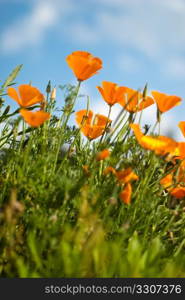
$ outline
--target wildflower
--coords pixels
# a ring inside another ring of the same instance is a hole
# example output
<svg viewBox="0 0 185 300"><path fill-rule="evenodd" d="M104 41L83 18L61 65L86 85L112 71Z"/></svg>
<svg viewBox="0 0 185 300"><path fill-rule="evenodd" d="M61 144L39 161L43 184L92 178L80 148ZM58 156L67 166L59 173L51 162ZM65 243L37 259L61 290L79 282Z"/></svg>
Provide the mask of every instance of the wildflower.
<svg viewBox="0 0 185 300"><path fill-rule="evenodd" d="M89 176L90 175L89 166L87 165L83 165L82 167L85 174Z"/></svg>
<svg viewBox="0 0 185 300"><path fill-rule="evenodd" d="M160 184L166 189L168 189L173 183L173 174L171 173L167 175L160 180Z"/></svg>
<svg viewBox="0 0 185 300"><path fill-rule="evenodd" d="M177 159L181 159L181 160L185 158L185 142L177 142L177 145L174 150L170 152L168 156L167 155L166 160L170 160L175 161Z"/></svg>
<svg viewBox="0 0 185 300"><path fill-rule="evenodd" d="M184 198L185 196L185 187L181 186L178 186L174 188L170 191L170 194L174 197L178 199Z"/></svg>
<svg viewBox="0 0 185 300"><path fill-rule="evenodd" d="M120 87L116 84L111 82L105 81L102 82L102 87L98 86L97 87L103 98L108 104L109 105L111 106L117 103L123 99L123 96L125 91L125 87Z"/></svg>
<svg viewBox="0 0 185 300"><path fill-rule="evenodd" d="M181 121L181 123L180 121L178 125L184 137L185 137L185 122L183 121Z"/></svg>
<svg viewBox="0 0 185 300"><path fill-rule="evenodd" d="M124 87L125 91L124 92L124 96L118 101L120 105L122 105L128 112L133 113L140 111L144 109L153 104L154 104L154 100L151 97L147 96L144 97L142 93L140 92L127 87Z"/></svg>
<svg viewBox="0 0 185 300"><path fill-rule="evenodd" d="M98 114L95 115L93 120L93 111L81 110L76 113L76 121L77 123L80 127L81 132L90 140L94 139L100 136L104 133L106 126L111 123L111 120L109 119L105 116Z"/></svg>
<svg viewBox="0 0 185 300"><path fill-rule="evenodd" d="M127 168L127 169L119 171L116 172L117 179L118 179L120 183L127 183L134 180L138 180L139 178L132 170L131 168Z"/></svg>
<svg viewBox="0 0 185 300"><path fill-rule="evenodd" d="M127 183L124 188L120 193L119 196L122 202L128 205L128 203L129 205L131 201L132 187L130 183Z"/></svg>
<svg viewBox="0 0 185 300"><path fill-rule="evenodd" d="M176 173L173 169L173 171L160 180L160 183L172 196L177 198L180 199L184 197L185 197L185 187L181 185L185 183L185 161L182 161ZM173 186L176 185L175 187Z"/></svg>
<svg viewBox="0 0 185 300"><path fill-rule="evenodd" d="M29 107L35 104L44 102L44 95L40 93L40 91L36 88L26 84L24 85L20 85L18 88L19 93L17 92L15 88L9 87L7 90L8 95L14 100L22 107Z"/></svg>
<svg viewBox="0 0 185 300"><path fill-rule="evenodd" d="M44 122L50 118L50 114L46 112L42 111L37 111L33 112L25 109L21 109L20 112L20 113L24 119L26 123L33 127L38 127L44 123Z"/></svg>
<svg viewBox="0 0 185 300"><path fill-rule="evenodd" d="M181 102L181 98L177 96L172 96L162 93L156 91L152 91L151 93L154 98L155 102L156 101L158 108L161 113L163 113L169 110L175 106L180 104Z"/></svg>
<svg viewBox="0 0 185 300"><path fill-rule="evenodd" d="M102 151L97 153L96 158L97 161L104 160L110 156L110 151L107 149L106 149L102 150Z"/></svg>
<svg viewBox="0 0 185 300"><path fill-rule="evenodd" d="M116 175L116 171L113 167L109 166L105 168L103 173L105 174L103 175L107 175L111 173L115 175Z"/></svg>
<svg viewBox="0 0 185 300"><path fill-rule="evenodd" d="M164 136L153 137L151 136L147 136L142 133L138 124L130 124L130 126L133 130L137 140L140 145L145 149L154 151L157 155L164 155L168 153L174 152L177 147L178 147L178 143L174 140L168 137Z"/></svg>
<svg viewBox="0 0 185 300"><path fill-rule="evenodd" d="M79 81L83 81L86 80L96 74L98 70L102 68L102 62L100 58L95 57L88 52L82 51L76 51L69 55L68 55L66 59L69 66L73 71L76 77Z"/></svg>
<svg viewBox="0 0 185 300"><path fill-rule="evenodd" d="M131 199L132 187L130 183L131 181L138 180L139 178L132 170L131 168L128 168L124 170L118 171L116 171L113 167L109 166L104 170L104 175L106 175L110 173L114 174L117 178L119 182L118 186L119 185L121 184L121 185L125 184L124 189L120 192L119 196L122 201L126 204L130 204Z"/></svg>

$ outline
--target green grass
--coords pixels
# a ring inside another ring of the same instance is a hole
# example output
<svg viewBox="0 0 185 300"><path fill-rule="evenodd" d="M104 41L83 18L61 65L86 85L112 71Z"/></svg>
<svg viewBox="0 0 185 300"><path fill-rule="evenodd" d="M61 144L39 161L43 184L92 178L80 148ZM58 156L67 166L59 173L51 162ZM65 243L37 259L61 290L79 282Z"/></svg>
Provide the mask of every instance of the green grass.
<svg viewBox="0 0 185 300"><path fill-rule="evenodd" d="M0 277L185 277L185 219L184 200L176 200L170 197L162 188L159 182L164 175L167 162L153 153L140 148L132 134L124 138L128 132L121 129L119 137L113 142L106 140L100 144L98 140L90 143L82 137L78 129L67 126L66 121L71 113L71 105L75 97L75 89L70 87L67 91L67 99L62 111L56 112L55 102L49 101L47 110L52 111L53 118L38 129L31 129L27 126L22 132L22 121L16 111L13 120L10 113L2 101L0 118L4 128L1 134L0 141L0 252ZM140 178L132 184L133 190L131 205L126 205L119 199L120 187L112 174L104 176L103 171L106 166L111 166L123 169L130 166ZM94 158L99 150L108 147L112 151L110 156L107 160L99 162ZM1 88L1 94L5 94L5 88L14 82L14 76ZM89 175L83 169L83 165L89 165ZM72 144L70 151L65 149L65 144Z"/></svg>

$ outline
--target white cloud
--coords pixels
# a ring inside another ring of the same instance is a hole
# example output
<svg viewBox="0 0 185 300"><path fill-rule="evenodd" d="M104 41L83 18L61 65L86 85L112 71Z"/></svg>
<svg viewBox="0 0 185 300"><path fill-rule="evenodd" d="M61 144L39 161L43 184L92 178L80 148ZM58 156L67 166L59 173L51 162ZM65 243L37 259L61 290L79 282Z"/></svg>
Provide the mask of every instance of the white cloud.
<svg viewBox="0 0 185 300"><path fill-rule="evenodd" d="M46 32L47 34L48 29L56 25L60 18L63 13L65 14L71 7L71 2L68 0L60 2L59 0L40 0L36 1L30 1L33 2L33 6L27 15L25 15L17 21L11 25L2 33L1 38L1 47L4 53L9 53L14 52L19 50L22 48L40 43L44 39Z"/></svg>

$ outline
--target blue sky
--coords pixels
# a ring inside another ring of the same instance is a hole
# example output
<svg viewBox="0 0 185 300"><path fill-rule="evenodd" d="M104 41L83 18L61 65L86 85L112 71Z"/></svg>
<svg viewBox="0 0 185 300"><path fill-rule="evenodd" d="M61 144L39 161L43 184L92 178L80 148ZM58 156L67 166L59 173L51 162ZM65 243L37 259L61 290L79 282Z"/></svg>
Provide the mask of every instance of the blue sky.
<svg viewBox="0 0 185 300"><path fill-rule="evenodd" d="M75 82L74 76L66 64L65 57L73 51L78 50L88 51L103 60L103 69L94 77L83 83L82 92L91 96L91 107L97 112L106 113L108 107L101 99L96 86L101 84L102 80L112 81L121 85L128 86L136 89L144 87L147 81L150 90L156 90L170 94L176 94L184 99L185 93L185 0L77 0L0 0L1 17L0 22L0 79L3 80L16 65L23 63L24 67L17 80L18 84L32 82L33 86L37 86L43 93L49 79L56 85ZM162 133L167 133L175 128L176 139L184 140L177 127L178 121L185 121L185 107L183 99L183 104L164 114L164 118L162 122ZM155 121L155 108L148 108L144 114L144 121L152 125ZM63 100L61 92L58 92L57 100L59 106ZM85 107L84 99L80 99L77 109ZM120 106L115 106L112 116L114 118ZM13 101L6 100L14 106Z"/></svg>

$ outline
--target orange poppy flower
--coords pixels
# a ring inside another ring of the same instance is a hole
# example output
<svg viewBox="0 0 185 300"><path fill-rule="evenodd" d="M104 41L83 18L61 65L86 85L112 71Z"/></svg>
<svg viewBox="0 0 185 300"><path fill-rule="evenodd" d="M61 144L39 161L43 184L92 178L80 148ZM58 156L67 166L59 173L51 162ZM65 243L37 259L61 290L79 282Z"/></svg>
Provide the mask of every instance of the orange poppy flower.
<svg viewBox="0 0 185 300"><path fill-rule="evenodd" d="M40 91L36 88L32 86L26 84L24 85L20 85L18 88L19 93L17 92L15 88L9 87L7 90L8 95L14 100L22 107L29 107L35 104L40 103L44 101L44 95L40 93Z"/></svg>
<svg viewBox="0 0 185 300"><path fill-rule="evenodd" d="M177 142L177 146L174 150L170 152L167 158L168 161L171 160L175 162L175 160L180 159L181 159L181 160L185 158L185 142Z"/></svg>
<svg viewBox="0 0 185 300"><path fill-rule="evenodd" d="M179 198L179 199L185 197L185 187L180 184L185 183L185 161L182 161L177 171L173 170L170 174L166 175L165 177L160 180L160 184L166 189L167 189L170 194L174 197ZM173 185L175 185L178 184L177 186L173 187Z"/></svg>
<svg viewBox="0 0 185 300"><path fill-rule="evenodd" d="M180 159L184 159L185 157L185 142L179 142L178 145L178 152L177 157L179 155L178 159L179 158Z"/></svg>
<svg viewBox="0 0 185 300"><path fill-rule="evenodd" d="M125 87L120 87L116 84L111 82L105 81L102 82L102 87L98 86L97 87L103 98L110 106L115 105L113 104L117 103L123 99L123 96L125 91Z"/></svg>
<svg viewBox="0 0 185 300"><path fill-rule="evenodd" d="M79 81L83 81L87 79L96 74L98 70L102 68L102 60L96 57L93 57L89 52L81 51L76 51L71 54L67 56L66 60L69 66L73 71L76 77Z"/></svg>
<svg viewBox="0 0 185 300"><path fill-rule="evenodd" d="M185 121L181 121L181 123L180 121L178 125L184 137L185 137Z"/></svg>
<svg viewBox="0 0 185 300"><path fill-rule="evenodd" d="M154 151L156 154L160 155L164 155L168 153L175 152L173 151L177 148L178 144L177 142L170 138L165 136L157 136L159 137L146 136L141 132L140 127L138 124L130 124L130 126L133 130L137 140L140 145L145 149Z"/></svg>
<svg viewBox="0 0 185 300"><path fill-rule="evenodd" d="M104 160L110 156L110 151L107 149L105 149L103 150L98 153L97 152L96 159L97 161Z"/></svg>
<svg viewBox="0 0 185 300"><path fill-rule="evenodd" d="M103 173L105 174L103 175L107 175L111 173L115 175L116 175L116 171L113 167L109 166L105 168Z"/></svg>
<svg viewBox="0 0 185 300"><path fill-rule="evenodd" d="M124 87L125 90L124 93L123 97L118 101L120 105L121 105L128 111L132 113L134 113L142 110L148 107L153 104L154 104L154 100L150 97L149 96L143 97L143 94L140 92L127 87Z"/></svg>
<svg viewBox="0 0 185 300"><path fill-rule="evenodd" d="M161 113L163 113L169 110L175 106L180 104L181 102L181 98L177 96L172 96L162 93L156 91L152 91L151 93L154 98L155 102L156 101L158 108Z"/></svg>
<svg viewBox="0 0 185 300"><path fill-rule="evenodd" d="M126 205L130 204L131 201L132 187L130 183L127 183L124 188L120 193L119 196L123 203L128 204Z"/></svg>
<svg viewBox="0 0 185 300"><path fill-rule="evenodd" d="M119 171L116 172L116 175L118 179L121 183L127 183L133 180L138 180L139 178L132 170L131 168L127 168L127 169Z"/></svg>
<svg viewBox="0 0 185 300"><path fill-rule="evenodd" d="M173 183L173 174L171 173L167 175L160 180L160 184L166 189L168 189Z"/></svg>
<svg viewBox="0 0 185 300"><path fill-rule="evenodd" d="M26 123L33 127L38 127L44 123L44 122L50 118L50 114L46 112L42 111L37 111L33 112L25 109L21 109L20 112L20 113L24 119Z"/></svg>
<svg viewBox="0 0 185 300"><path fill-rule="evenodd" d="M143 136L141 140L142 145L145 149L152 150L158 155L165 155L165 154L173 152L176 148L178 144L177 142L172 139L165 136L152 137L148 136Z"/></svg>
<svg viewBox="0 0 185 300"><path fill-rule="evenodd" d="M139 142L144 135L141 130L139 124L133 123L131 123L130 126L132 130L133 130L136 137Z"/></svg>
<svg viewBox="0 0 185 300"><path fill-rule="evenodd" d="M185 197L185 187L179 186L178 186L174 188L170 191L170 194L174 197L178 199L180 199Z"/></svg>
<svg viewBox="0 0 185 300"><path fill-rule="evenodd" d="M104 133L106 126L111 123L111 120L104 116L99 114L96 114L93 119L93 111L81 110L76 113L76 121L77 123L80 127L81 132L90 140L94 139L100 136Z"/></svg>

